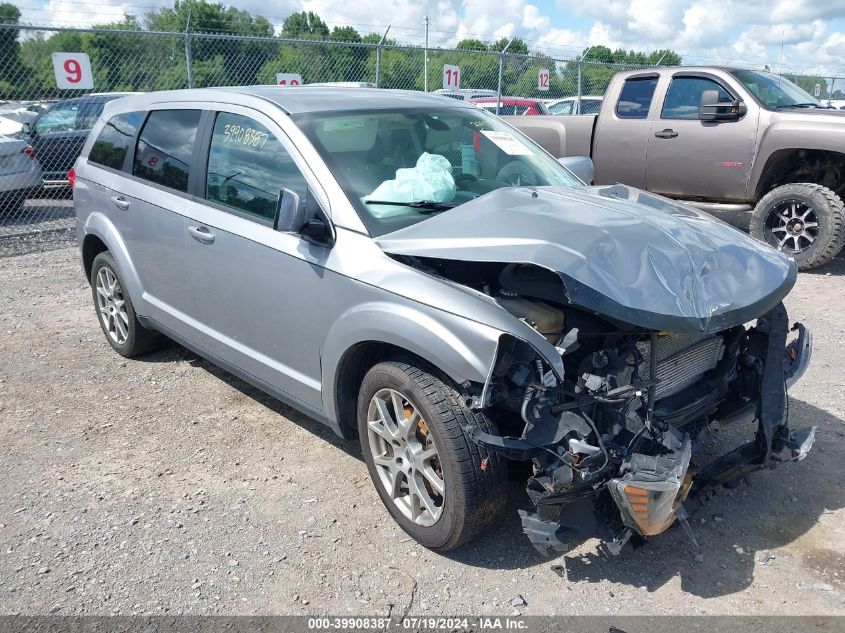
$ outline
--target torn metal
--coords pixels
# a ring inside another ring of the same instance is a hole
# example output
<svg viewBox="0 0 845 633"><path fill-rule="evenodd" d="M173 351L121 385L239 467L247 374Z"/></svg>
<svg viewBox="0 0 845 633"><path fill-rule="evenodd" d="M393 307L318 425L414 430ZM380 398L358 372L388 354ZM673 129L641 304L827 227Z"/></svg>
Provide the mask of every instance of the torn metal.
<svg viewBox="0 0 845 633"><path fill-rule="evenodd" d="M381 248L406 264L479 291L538 333L534 341L503 333L485 385L477 389L471 405L489 417L499 432L470 431L475 442L510 459L532 463L526 490L536 510L520 512L524 531L538 550L546 554L565 550L583 537L600 536L615 553L631 539L657 535L680 519L691 536L683 504L706 488L759 469L806 457L816 429L789 430L786 389L805 371L813 343L809 332L798 323L791 330L782 300L796 281L796 267L792 261L709 216L623 186L600 189L515 188L498 190L450 212L378 239ZM699 435L712 423L739 421L754 416L758 428L754 439L700 469L696 462Z"/></svg>

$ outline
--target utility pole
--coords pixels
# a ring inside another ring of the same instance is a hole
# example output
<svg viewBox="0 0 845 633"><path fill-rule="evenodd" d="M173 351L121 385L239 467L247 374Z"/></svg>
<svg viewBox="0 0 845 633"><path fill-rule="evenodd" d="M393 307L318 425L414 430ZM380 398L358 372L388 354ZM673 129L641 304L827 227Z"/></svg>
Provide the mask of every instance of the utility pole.
<svg viewBox="0 0 845 633"><path fill-rule="evenodd" d="M429 36L429 29L431 18L427 13L424 18L425 32L425 38L424 61L424 92L428 92L428 58Z"/></svg>

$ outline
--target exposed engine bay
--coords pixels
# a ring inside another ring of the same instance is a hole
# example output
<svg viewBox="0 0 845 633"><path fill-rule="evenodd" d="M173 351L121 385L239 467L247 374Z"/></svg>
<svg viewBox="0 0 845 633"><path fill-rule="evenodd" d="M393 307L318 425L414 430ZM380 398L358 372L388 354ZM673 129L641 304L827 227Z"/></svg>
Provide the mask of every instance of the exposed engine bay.
<svg viewBox="0 0 845 633"><path fill-rule="evenodd" d="M601 537L615 554L631 539L659 534L679 520L691 537L683 502L706 487L728 481L754 470L805 457L813 442L815 427L791 434L788 424L786 388L804 371L810 355L810 334L798 323L790 331L785 308L780 303L749 327L741 324L716 332L659 332L620 322L571 304L560 276L535 264L504 264L404 257L405 263L481 292L541 334L562 357L564 374L560 376L529 342L503 334L487 382L472 400L474 409L482 410L498 426L499 436L473 429L473 440L511 460L531 462L526 490L537 511L520 513L524 530L539 552L565 551L584 537ZM759 421L755 439L699 470L694 461L699 435L714 421L725 423L752 417Z"/></svg>

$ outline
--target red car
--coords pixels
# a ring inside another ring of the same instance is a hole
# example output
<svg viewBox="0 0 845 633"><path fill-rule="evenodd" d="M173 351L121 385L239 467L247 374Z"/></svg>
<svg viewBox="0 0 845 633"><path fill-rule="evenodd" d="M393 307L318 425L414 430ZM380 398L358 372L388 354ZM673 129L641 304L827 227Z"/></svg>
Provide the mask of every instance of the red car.
<svg viewBox="0 0 845 633"><path fill-rule="evenodd" d="M551 113L543 102L537 99L526 98L522 97L502 97L499 103L499 109L498 114L502 116L525 115L525 116L540 115L547 115ZM470 102L495 114L496 112L497 99L494 97L485 97L483 98L471 99Z"/></svg>

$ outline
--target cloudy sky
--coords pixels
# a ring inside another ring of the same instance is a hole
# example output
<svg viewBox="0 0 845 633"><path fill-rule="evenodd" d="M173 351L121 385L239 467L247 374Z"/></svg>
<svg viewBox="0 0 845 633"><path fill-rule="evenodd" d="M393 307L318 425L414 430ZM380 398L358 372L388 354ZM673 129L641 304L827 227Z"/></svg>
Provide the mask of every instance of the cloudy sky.
<svg viewBox="0 0 845 633"><path fill-rule="evenodd" d="M234 6L267 16L276 25L292 11L304 9L316 11L330 26L351 24L363 32L383 31L390 23L392 37L418 45L424 38L423 16L431 15L430 42L447 46L466 36L489 40L503 36L520 36L534 49L569 56L594 43L645 51L667 47L682 53L685 63L727 63L764 64L794 72L835 74L845 78L845 0L466 0L304 0L278 0L270 5L264 0L234 0ZM119 18L124 13L139 15L168 1L155 0L19 0L25 22L82 25Z"/></svg>

